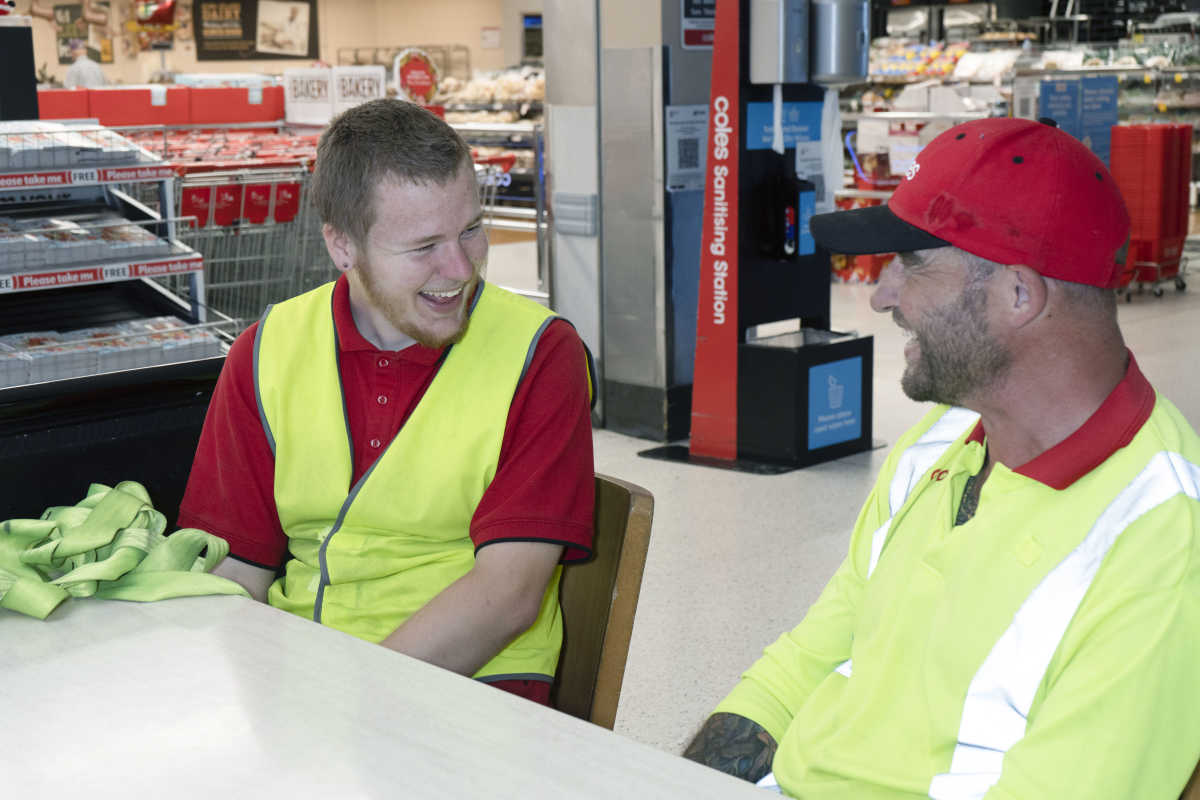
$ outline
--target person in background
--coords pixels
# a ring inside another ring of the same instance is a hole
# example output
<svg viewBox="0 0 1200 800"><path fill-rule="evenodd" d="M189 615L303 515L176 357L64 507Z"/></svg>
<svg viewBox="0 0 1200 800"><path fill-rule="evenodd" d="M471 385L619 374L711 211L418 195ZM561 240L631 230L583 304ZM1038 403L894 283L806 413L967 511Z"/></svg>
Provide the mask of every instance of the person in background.
<svg viewBox="0 0 1200 800"><path fill-rule="evenodd" d="M81 41L75 41L71 50L74 60L66 73L64 84L65 88L95 88L107 85L107 80L99 64L88 57L86 44Z"/></svg>
<svg viewBox="0 0 1200 800"><path fill-rule="evenodd" d="M233 343L208 411L181 509L179 525L201 528L229 540L232 556L216 570L271 605L546 704L563 636L557 590L562 562L586 558L591 548L594 480L590 416L590 367L585 348L572 326L536 303L488 284L482 279L488 248L470 150L456 132L428 111L410 103L384 99L361 104L337 117L320 137L311 190L329 255L341 276L334 282L271 307Z"/></svg>
<svg viewBox="0 0 1200 800"><path fill-rule="evenodd" d="M1014 118L963 123L938 136L921 152L886 206L814 216L810 228L822 247L845 253L899 252L883 273L870 302L908 334L902 388L910 398L937 404L892 450L855 525L847 557L799 625L768 646L699 730L685 757L806 800L858 798L1177 798L1200 756L1200 502L1200 440L1188 422L1144 377L1118 326L1116 295L1131 224L1120 191L1100 160L1054 125Z"/></svg>

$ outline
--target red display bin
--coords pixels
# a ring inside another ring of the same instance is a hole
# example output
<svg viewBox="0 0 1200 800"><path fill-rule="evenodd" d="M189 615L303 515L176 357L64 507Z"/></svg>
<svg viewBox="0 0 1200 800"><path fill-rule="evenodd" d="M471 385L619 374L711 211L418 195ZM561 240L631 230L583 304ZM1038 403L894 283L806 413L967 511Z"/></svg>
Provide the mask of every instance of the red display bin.
<svg viewBox="0 0 1200 800"><path fill-rule="evenodd" d="M88 90L89 104L89 116L97 118L100 124L114 126L157 125L183 125L189 123L189 88L180 86L150 87L107 87ZM155 103L156 96L164 100L160 105Z"/></svg>
<svg viewBox="0 0 1200 800"><path fill-rule="evenodd" d="M192 124L229 124L259 122L274 122L284 118L284 98L282 86L267 86L260 90L243 87L191 87L189 121ZM261 95L261 102L250 102Z"/></svg>
<svg viewBox="0 0 1200 800"><path fill-rule="evenodd" d="M1142 239L1131 239L1126 262L1129 268L1123 279L1125 283L1134 280L1141 282L1153 283L1178 276L1180 268L1180 261L1186 236L1146 240Z"/></svg>
<svg viewBox="0 0 1200 800"><path fill-rule="evenodd" d="M1161 294L1158 283L1174 278L1178 289L1184 286L1180 272L1183 247L1188 228L1192 128L1189 124L1115 125L1112 130L1111 172L1123 195L1131 217L1131 233L1125 271L1121 279L1122 288L1134 282L1154 284L1156 294Z"/></svg>
<svg viewBox="0 0 1200 800"><path fill-rule="evenodd" d="M81 119L89 117L89 94L87 89L38 89L39 114L41 119Z"/></svg>
<svg viewBox="0 0 1200 800"><path fill-rule="evenodd" d="M1131 239L1153 241L1185 237L1187 233L1192 130L1190 125L1130 125L1113 127L1112 138L1111 171L1126 201L1132 224Z"/></svg>

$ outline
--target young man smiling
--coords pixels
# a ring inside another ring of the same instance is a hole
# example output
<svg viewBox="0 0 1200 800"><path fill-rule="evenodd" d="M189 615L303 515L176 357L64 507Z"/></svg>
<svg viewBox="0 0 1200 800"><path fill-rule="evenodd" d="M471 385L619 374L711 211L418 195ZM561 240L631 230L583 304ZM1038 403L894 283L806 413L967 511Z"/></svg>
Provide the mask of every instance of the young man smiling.
<svg viewBox="0 0 1200 800"><path fill-rule="evenodd" d="M588 369L585 349L571 326L536 304L490 285L481 279L488 249L470 151L456 132L424 109L392 99L357 106L335 119L321 137L311 189L329 255L342 275L337 281L272 307L235 341L211 402L181 510L180 522L227 538L233 556L218 569L259 600L545 704L563 636L557 598L560 562L586 557L591 541L593 478Z"/></svg>
<svg viewBox="0 0 1200 800"><path fill-rule="evenodd" d="M1124 344L1117 321L1118 252L1130 231L1122 197L1103 164L1080 143L1047 123L997 118L958 125L930 142L886 206L813 217L812 234L827 249L850 253L900 252L882 274L871 303L910 335L901 387L912 398L938 404L895 445L855 525L848 556L799 626L772 643L706 722L684 755L749 780L762 779L804 800L929 797L944 800L1177 798L1200 754L1200 694L1194 674L1200 648L1200 439L1171 403L1153 390Z"/></svg>

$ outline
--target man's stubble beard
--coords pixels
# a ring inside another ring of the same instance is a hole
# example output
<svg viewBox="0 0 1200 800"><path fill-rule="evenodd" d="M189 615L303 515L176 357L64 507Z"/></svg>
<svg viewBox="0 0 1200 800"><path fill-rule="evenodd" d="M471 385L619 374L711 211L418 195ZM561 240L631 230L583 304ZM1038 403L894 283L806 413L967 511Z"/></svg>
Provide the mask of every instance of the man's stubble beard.
<svg viewBox="0 0 1200 800"><path fill-rule="evenodd" d="M919 349L917 361L908 365L901 380L902 391L913 401L959 405L997 382L1008 372L1012 359L1012 353L990 334L983 311L986 301L986 291L981 285L968 285L957 299L927 313L918 328L909 325L897 310L894 314L897 322L914 329Z"/></svg>
<svg viewBox="0 0 1200 800"><path fill-rule="evenodd" d="M465 337L470 321L469 306L482 278L483 265L476 267L475 276L464 288L459 310L461 317L459 326L453 334L439 337L405 320L401 305L383 294L375 280L372 266L365 259L359 261L355 266L359 273L363 291L373 306L379 310L393 327L423 346L432 349L440 349L447 346L458 344Z"/></svg>

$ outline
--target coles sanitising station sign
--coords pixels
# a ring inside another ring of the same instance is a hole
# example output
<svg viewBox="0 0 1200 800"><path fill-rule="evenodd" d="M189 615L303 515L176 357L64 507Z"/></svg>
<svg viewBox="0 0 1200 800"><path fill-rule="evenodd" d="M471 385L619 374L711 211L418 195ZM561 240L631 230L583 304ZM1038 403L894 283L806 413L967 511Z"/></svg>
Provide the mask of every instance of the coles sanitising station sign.
<svg viewBox="0 0 1200 800"><path fill-rule="evenodd" d="M145 277L155 277L203 271L203 260L197 255L188 255L178 258L139 262L29 271L0 275L0 293L27 291L121 281Z"/></svg>
<svg viewBox="0 0 1200 800"><path fill-rule="evenodd" d="M697 331L689 454L732 461L737 455L737 351L739 334L737 281L738 269L738 246L739 66L738 3L726 2L717 6L709 115L708 152L701 255Z"/></svg>

